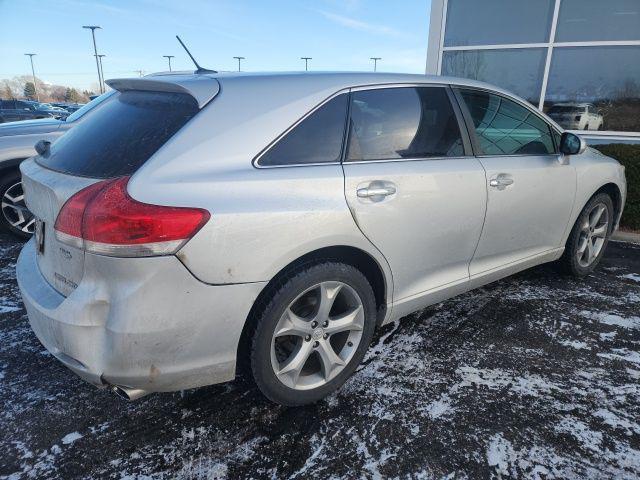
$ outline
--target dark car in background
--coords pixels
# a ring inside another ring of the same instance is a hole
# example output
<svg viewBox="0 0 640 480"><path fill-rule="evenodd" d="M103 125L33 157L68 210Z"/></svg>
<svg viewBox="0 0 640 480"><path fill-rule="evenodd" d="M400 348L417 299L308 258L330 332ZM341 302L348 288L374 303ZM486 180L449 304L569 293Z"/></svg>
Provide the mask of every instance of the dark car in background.
<svg viewBox="0 0 640 480"><path fill-rule="evenodd" d="M55 106L49 103L37 103L33 106L35 106L36 110L48 113L51 117L62 120L69 116L70 112L65 109L61 107Z"/></svg>
<svg viewBox="0 0 640 480"><path fill-rule="evenodd" d="M0 123L13 122L13 121L28 120L46 118L56 118L49 110L38 110L35 105L31 102L20 100L11 99L11 100L0 100Z"/></svg>
<svg viewBox="0 0 640 480"><path fill-rule="evenodd" d="M67 103L59 102L57 103L50 103L51 105L55 107L59 107L65 110L70 113L72 113L76 111L84 106L84 104L72 103Z"/></svg>

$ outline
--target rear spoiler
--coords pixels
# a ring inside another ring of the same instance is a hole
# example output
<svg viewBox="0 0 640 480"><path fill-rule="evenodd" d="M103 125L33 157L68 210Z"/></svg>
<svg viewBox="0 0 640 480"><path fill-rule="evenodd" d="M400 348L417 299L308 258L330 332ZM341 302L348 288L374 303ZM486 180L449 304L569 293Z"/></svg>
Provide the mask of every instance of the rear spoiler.
<svg viewBox="0 0 640 480"><path fill-rule="evenodd" d="M160 76L140 78L134 78L112 79L105 81L110 87L121 92L125 91L136 90L162 92L168 92L188 94L195 99L200 110L220 92L220 84L215 78L205 75L168 75L166 76Z"/></svg>

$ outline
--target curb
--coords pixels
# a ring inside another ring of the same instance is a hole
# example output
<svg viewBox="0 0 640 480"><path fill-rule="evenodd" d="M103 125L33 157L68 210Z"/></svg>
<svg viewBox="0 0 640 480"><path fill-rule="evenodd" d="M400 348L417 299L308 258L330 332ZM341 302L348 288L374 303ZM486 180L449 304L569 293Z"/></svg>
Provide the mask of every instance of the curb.
<svg viewBox="0 0 640 480"><path fill-rule="evenodd" d="M623 231L617 231L612 234L611 240L618 241L640 244L640 233L629 232Z"/></svg>

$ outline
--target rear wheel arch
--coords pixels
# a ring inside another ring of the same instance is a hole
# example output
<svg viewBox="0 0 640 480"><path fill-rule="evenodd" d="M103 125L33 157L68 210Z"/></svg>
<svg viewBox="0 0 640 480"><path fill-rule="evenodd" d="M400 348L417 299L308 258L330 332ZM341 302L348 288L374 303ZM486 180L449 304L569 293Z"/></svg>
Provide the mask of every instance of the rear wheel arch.
<svg viewBox="0 0 640 480"><path fill-rule="evenodd" d="M383 269L371 255L363 250L355 247L342 245L322 248L308 253L291 262L277 273L260 292L253 305L245 321L238 346L236 359L239 370L247 371L251 341L256 325L256 321L260 312L269 301L271 295L283 281L298 272L314 265L326 262L337 262L353 266L363 274L370 284L375 296L377 312L377 325L381 324L386 315L388 299L391 293L391 288L386 279Z"/></svg>

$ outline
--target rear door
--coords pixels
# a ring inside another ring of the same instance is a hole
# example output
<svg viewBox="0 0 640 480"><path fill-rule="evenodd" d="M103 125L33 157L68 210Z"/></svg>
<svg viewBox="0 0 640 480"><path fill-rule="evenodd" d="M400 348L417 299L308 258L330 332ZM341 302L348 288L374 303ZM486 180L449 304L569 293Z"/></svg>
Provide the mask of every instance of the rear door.
<svg viewBox="0 0 640 480"><path fill-rule="evenodd" d="M480 235L485 211L486 189L483 169L477 159L469 155L466 135L447 86L399 86L358 89L351 92L349 133L343 166L345 175L345 195L356 222L362 231L386 258L391 267L394 279L394 301L420 295L445 285L465 281L469 278L468 267Z"/></svg>
<svg viewBox="0 0 640 480"><path fill-rule="evenodd" d="M474 142L474 149L485 170L488 193L486 218L479 244L470 267L470 275L474 275L493 270L560 247L564 233L568 225L576 190L576 173L574 167L563 162L555 144L554 131L550 125L532 109L503 96L482 90L460 89L457 93L467 118Z"/></svg>

